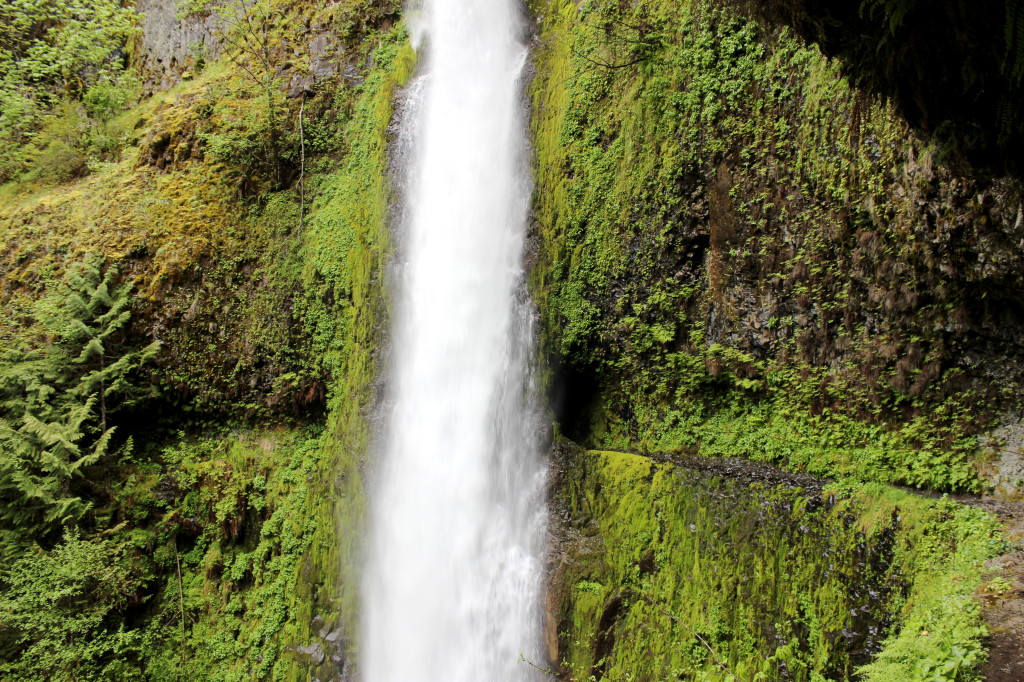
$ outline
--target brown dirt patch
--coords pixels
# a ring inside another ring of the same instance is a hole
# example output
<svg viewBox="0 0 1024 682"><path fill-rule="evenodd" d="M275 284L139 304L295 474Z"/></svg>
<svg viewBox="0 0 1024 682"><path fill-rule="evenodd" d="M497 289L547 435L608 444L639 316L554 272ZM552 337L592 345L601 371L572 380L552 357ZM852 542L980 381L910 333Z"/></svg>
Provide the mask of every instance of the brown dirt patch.
<svg viewBox="0 0 1024 682"><path fill-rule="evenodd" d="M989 579L1001 578L1012 585L1010 589L996 593L982 593L983 618L990 632L990 644L989 661L981 668L982 675L990 682L1024 682L1024 504L984 500L977 504L995 514L1006 524L1011 543L1011 551L989 562L988 566L993 572Z"/></svg>

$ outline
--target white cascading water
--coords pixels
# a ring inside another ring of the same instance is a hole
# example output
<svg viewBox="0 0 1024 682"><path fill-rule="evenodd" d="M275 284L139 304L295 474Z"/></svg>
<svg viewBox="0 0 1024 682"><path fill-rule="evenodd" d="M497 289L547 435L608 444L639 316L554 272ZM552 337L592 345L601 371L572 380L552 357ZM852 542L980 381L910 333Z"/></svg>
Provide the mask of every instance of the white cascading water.
<svg viewBox="0 0 1024 682"><path fill-rule="evenodd" d="M381 436L381 455L372 487L369 552L363 584L361 663L365 682L494 682L538 679L529 662L539 662L544 526L544 471L530 370L531 320L521 264L530 190L521 80L528 56L520 11L515 0L426 0L415 27L426 45L425 74L411 87L400 140L404 190L388 407Z"/></svg>

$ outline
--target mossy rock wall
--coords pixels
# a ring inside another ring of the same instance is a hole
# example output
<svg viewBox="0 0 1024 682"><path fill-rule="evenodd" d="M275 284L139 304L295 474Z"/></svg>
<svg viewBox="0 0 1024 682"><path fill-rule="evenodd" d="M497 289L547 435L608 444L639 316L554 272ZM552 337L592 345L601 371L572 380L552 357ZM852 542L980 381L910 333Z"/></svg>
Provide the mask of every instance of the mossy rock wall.
<svg viewBox="0 0 1024 682"><path fill-rule="evenodd" d="M693 460L676 463L628 453L590 452L562 445L556 462L561 477L556 498L558 550L550 599L558 641L556 661L568 680L781 680L912 679L967 679L982 656L982 634L974 595L983 562L1000 547L997 526L980 512L877 487L850 495L814 480L735 460ZM908 656L907 643L919 647Z"/></svg>
<svg viewBox="0 0 1024 682"><path fill-rule="evenodd" d="M953 170L938 159L935 143L916 135L891 105L846 80L842 66L783 27L751 20L726 3L646 0L627 6L605 2L534 2L539 31L533 92L533 128L537 159L535 209L538 256L532 279L544 320L545 346L563 378L556 388L564 432L589 446L750 457L820 474L851 475L941 489L978 489L974 437L1020 399L1024 321L1020 299L1024 228L1020 182Z"/></svg>
<svg viewBox="0 0 1024 682"><path fill-rule="evenodd" d="M358 563L362 554L363 473L369 438L368 412L374 408L378 350L385 321L386 299L381 287L383 266L390 252L385 219L388 203L387 134L395 88L407 78L413 59L401 28L383 35L373 55L375 65L355 93L338 134L346 149L341 161L312 176L312 197L299 247L299 297L295 310L310 346L328 372L326 427L310 445L301 471L294 472L302 494L297 502L271 510L293 529L283 537L299 548L281 583L287 610L279 616L271 640L275 647L268 656L242 642L253 633L243 624L235 633L238 648L229 651L227 660L267 661L239 677L305 679L310 673L329 680L352 669L357 641ZM221 546L207 551L200 565L210 564L210 551L223 554ZM208 656L197 656L197 671L210 664ZM201 638L190 641L198 654L205 650ZM209 626L223 638L223 628L215 620ZM266 607L259 605L252 615L259 619ZM244 600L249 590L243 587L237 597ZM217 580L218 590L231 589ZM275 532L264 525L261 533ZM340 90L338 100L349 96ZM246 621L246 610L237 615ZM222 679L234 679L227 671Z"/></svg>

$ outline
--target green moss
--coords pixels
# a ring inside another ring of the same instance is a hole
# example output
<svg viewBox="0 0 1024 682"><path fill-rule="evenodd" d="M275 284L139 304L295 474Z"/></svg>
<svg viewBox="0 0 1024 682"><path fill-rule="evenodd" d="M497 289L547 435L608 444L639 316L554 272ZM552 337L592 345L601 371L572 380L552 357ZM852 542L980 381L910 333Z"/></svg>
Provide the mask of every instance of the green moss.
<svg viewBox="0 0 1024 682"><path fill-rule="evenodd" d="M936 501L924 501L893 490L879 487L857 496L872 502L900 506L906 528L896 559L914 571L913 587L897 619L901 627L886 640L884 648L874 661L858 671L868 680L883 682L911 679L934 680L976 680L978 664L984 662L987 630L981 622L977 593L983 582L986 561L1005 550L1000 530L991 516L979 510L958 504L946 498Z"/></svg>
<svg viewBox="0 0 1024 682"><path fill-rule="evenodd" d="M332 379L329 399L328 434L329 470L336 473L323 510L339 523L319 537L326 560L319 568L328 578L328 587L338 604L349 633L357 632L358 564L360 560L364 498L361 473L370 435L366 414L374 405L378 354L387 311L383 283L383 267L391 249L386 217L390 191L387 169L387 130L391 119L394 90L409 78L414 60L403 27L389 33L375 53L375 70L360 87L359 97L340 135L347 149L343 167L323 179L304 235L302 280L307 294L297 311L312 334L312 352L320 358Z"/></svg>
<svg viewBox="0 0 1024 682"><path fill-rule="evenodd" d="M979 584L982 564L1000 549L998 527L988 516L945 500L931 501L877 485L858 489L852 497L807 480L786 481L757 468L692 463L693 468L624 453L577 452L562 463L561 503L569 510L571 531L562 549L569 555L553 587L559 601L563 666L572 679L649 680L680 679L847 680L875 654L883 652L865 671L871 679L926 679L900 670L959 670L939 679L968 679L982 655L978 609L971 595Z"/></svg>

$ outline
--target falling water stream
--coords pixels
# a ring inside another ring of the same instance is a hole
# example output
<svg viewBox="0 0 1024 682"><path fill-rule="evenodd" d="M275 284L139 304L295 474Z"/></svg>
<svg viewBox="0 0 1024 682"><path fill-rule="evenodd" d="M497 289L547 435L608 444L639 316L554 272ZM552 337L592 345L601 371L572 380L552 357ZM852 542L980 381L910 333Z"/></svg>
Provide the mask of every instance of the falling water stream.
<svg viewBox="0 0 1024 682"><path fill-rule="evenodd" d="M536 679L536 670L520 659L539 661L544 514L544 473L530 371L531 317L521 262L530 190L522 91L527 54L520 10L515 0L426 0L413 25L424 61L423 74L412 86L403 125L403 202L387 409L371 497L369 553L363 586L362 667L366 682L492 682Z"/></svg>

